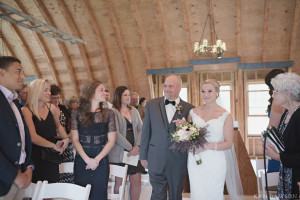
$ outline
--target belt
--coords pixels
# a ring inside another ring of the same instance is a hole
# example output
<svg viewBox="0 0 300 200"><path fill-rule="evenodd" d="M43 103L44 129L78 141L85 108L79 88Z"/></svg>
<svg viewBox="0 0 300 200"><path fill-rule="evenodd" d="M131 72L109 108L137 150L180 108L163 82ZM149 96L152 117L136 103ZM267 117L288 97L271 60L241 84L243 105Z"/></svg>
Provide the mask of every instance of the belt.
<svg viewBox="0 0 300 200"><path fill-rule="evenodd" d="M128 128L125 130L133 130L133 128Z"/></svg>

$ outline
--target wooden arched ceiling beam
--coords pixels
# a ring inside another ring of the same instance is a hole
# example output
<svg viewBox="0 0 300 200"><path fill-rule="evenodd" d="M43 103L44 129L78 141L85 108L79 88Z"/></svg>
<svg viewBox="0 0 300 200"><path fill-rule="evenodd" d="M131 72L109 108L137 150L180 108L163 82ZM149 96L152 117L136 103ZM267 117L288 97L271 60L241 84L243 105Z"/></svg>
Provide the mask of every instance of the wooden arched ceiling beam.
<svg viewBox="0 0 300 200"><path fill-rule="evenodd" d="M46 45L44 40L41 35L33 31L32 32L40 47L46 59L51 72L52 73L53 79L57 84L60 88L61 87L61 83L58 78L58 74L55 68L54 69L55 65L53 59L52 60L50 52ZM23 5L20 1L21 0L15 0L16 3L20 9L20 11L24 13L25 14L30 16L30 15L27 11ZM35 25L31 22L29 22L31 26Z"/></svg>
<svg viewBox="0 0 300 200"><path fill-rule="evenodd" d="M60 48L64 61L65 59L66 65L70 74L70 76L73 86L74 86L76 95L79 96L80 91L79 86L77 83L77 80L75 72L74 67L72 64L66 48L65 44L59 41L55 40ZM34 2L39 9L42 15L46 21L50 26L56 27L56 26L54 22L44 4L39 0L34 0Z"/></svg>
<svg viewBox="0 0 300 200"><path fill-rule="evenodd" d="M98 26L94 14L93 16L93 12L88 3L88 1L84 0L80 0L81 5L82 5L86 12L85 12L89 22L91 24L92 30L95 36L95 38L97 42L104 65L105 69L108 79L108 84L109 84L111 88L109 89L114 89L115 85L115 82L111 72L112 70L110 62L108 58L108 56L107 51L105 47L103 38Z"/></svg>
<svg viewBox="0 0 300 200"><path fill-rule="evenodd" d="M297 35L299 35L300 31L298 34L297 32L300 21L299 22L300 14L300 3L299 1L295 1L293 24L291 40L290 49L290 54L289 58L290 60L294 60L295 56L296 49L297 43Z"/></svg>
<svg viewBox="0 0 300 200"><path fill-rule="evenodd" d="M144 31L142 27L142 23L141 21L140 14L135 1L131 0L129 0L130 5L135 21L138 30L140 41L141 39L141 45L143 53L145 57L146 63L146 69L151 69L151 63L149 53L147 46L146 36L145 35Z"/></svg>
<svg viewBox="0 0 300 200"><path fill-rule="evenodd" d="M192 43L193 45L191 38L190 26L188 25L190 25L189 21L188 12L187 4L186 0L181 0L181 4L183 15L184 20L184 24L187 40L187 50L188 48L189 58L191 59L193 58L193 54Z"/></svg>
<svg viewBox="0 0 300 200"><path fill-rule="evenodd" d="M79 38L81 38L80 34L77 27L74 22L72 18L71 14L68 9L64 1L60 0L58 1L58 5L73 35ZM80 43L77 43L78 49L79 47L80 54L84 64L86 71L88 75L88 79L92 81L94 80L94 78L91 70L91 66L87 56L87 53L84 45Z"/></svg>
<svg viewBox="0 0 300 200"><path fill-rule="evenodd" d="M11 56L12 55L14 57L16 57L16 55L8 42L4 36L2 34L2 41L8 50Z"/></svg>
<svg viewBox="0 0 300 200"><path fill-rule="evenodd" d="M264 13L264 19L263 36L263 40L262 57L262 62L267 62L267 54L268 46L267 48L268 40L268 28L269 16L270 0L265 0Z"/></svg>
<svg viewBox="0 0 300 200"><path fill-rule="evenodd" d="M33 55L33 54L30 48L26 42L25 38L23 36L20 31L15 24L8 22L9 25L14 32L17 37L17 38L20 42L20 44L23 48L24 51L32 65L35 73L37 76L41 78L41 74ZM1 9L0 9L2 13L6 13L5 10Z"/></svg>
<svg viewBox="0 0 300 200"><path fill-rule="evenodd" d="M135 90L134 83L133 85L133 80L131 70L129 64L127 53L125 49L125 45L124 45L122 37L120 31L119 26L114 13L109 2L109 0L104 0L107 11L115 33L119 48L121 52L122 57L124 62L125 71L127 79L127 81L129 84L129 89L130 87L133 92Z"/></svg>
<svg viewBox="0 0 300 200"><path fill-rule="evenodd" d="M170 49L169 44L167 39L166 30L165 26L164 19L161 8L159 0L155 0L155 4L156 12L157 12L160 26L160 30L162 35L164 48L165 51L166 61L167 68L171 68L171 62Z"/></svg>

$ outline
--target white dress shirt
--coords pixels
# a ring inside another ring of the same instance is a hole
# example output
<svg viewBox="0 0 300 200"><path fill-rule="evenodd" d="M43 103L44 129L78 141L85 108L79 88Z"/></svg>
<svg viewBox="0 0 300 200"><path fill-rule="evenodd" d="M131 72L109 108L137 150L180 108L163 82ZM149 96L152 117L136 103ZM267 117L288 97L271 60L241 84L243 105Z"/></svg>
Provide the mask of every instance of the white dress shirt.
<svg viewBox="0 0 300 200"><path fill-rule="evenodd" d="M176 111L176 107L180 102L180 98L179 97L176 99L175 100L176 103L174 107L170 102L168 105L165 105L166 112L169 124L170 122L171 124L171 121ZM165 96L164 101L167 99Z"/></svg>

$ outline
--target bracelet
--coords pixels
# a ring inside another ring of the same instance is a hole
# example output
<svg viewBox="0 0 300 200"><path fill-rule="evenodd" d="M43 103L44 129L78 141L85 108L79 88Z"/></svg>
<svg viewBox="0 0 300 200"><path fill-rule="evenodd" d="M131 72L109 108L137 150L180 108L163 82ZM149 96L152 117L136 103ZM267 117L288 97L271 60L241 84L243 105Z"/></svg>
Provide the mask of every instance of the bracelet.
<svg viewBox="0 0 300 200"><path fill-rule="evenodd" d="M132 149L133 151L133 146L129 151L129 153Z"/></svg>
<svg viewBox="0 0 300 200"><path fill-rule="evenodd" d="M213 150L217 151L217 143L213 143L215 144L215 149Z"/></svg>

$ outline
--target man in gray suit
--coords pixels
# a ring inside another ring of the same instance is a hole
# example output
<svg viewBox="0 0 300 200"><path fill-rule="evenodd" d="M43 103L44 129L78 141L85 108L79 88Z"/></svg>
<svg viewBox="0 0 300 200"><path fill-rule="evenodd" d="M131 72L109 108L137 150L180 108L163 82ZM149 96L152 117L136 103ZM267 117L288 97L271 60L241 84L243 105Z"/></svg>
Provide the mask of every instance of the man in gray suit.
<svg viewBox="0 0 300 200"><path fill-rule="evenodd" d="M171 139L171 133L175 131L176 125L173 121L177 119L187 119L189 112L193 107L192 105L179 99L179 94L181 89L182 81L179 76L171 75L165 79L164 86L164 90L165 96L151 100L147 102L145 119L143 125L140 152L140 159L143 166L149 170L150 182L152 186L152 191L151 200L162 199L167 199L167 187L170 200L178 200L182 199L182 194L184 186L184 182L187 172L187 153L183 153L179 151L169 149L172 144Z"/></svg>

